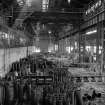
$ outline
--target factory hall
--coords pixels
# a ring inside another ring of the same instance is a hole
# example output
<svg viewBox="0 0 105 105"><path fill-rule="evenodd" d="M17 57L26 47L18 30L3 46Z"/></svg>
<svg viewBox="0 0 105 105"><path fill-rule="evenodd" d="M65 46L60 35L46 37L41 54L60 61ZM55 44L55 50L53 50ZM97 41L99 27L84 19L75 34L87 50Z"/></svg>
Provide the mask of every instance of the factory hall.
<svg viewBox="0 0 105 105"><path fill-rule="evenodd" d="M105 105L105 0L0 0L0 105Z"/></svg>

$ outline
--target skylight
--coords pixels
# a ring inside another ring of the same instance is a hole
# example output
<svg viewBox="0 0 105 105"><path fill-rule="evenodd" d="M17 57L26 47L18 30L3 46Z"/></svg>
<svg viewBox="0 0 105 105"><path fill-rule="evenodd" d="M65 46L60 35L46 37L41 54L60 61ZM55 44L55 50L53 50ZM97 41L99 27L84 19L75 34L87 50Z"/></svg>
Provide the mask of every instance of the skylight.
<svg viewBox="0 0 105 105"><path fill-rule="evenodd" d="M31 6L32 0L26 0L26 4L29 8Z"/></svg>
<svg viewBox="0 0 105 105"><path fill-rule="evenodd" d="M42 3L42 11L45 12L48 10L49 0L43 0Z"/></svg>

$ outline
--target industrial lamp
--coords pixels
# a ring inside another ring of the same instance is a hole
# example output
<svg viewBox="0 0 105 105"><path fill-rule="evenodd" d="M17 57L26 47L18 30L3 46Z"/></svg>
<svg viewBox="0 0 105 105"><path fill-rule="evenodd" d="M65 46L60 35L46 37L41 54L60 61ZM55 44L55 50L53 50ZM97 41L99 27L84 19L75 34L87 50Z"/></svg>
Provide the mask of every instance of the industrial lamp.
<svg viewBox="0 0 105 105"><path fill-rule="evenodd" d="M72 2L70 1L72 0L68 0L68 3Z"/></svg>
<svg viewBox="0 0 105 105"><path fill-rule="evenodd" d="M50 35L52 33L50 29L48 32Z"/></svg>
<svg viewBox="0 0 105 105"><path fill-rule="evenodd" d="M97 33L97 30L92 30L94 31L90 31L86 32L86 35L88 35L92 34Z"/></svg>

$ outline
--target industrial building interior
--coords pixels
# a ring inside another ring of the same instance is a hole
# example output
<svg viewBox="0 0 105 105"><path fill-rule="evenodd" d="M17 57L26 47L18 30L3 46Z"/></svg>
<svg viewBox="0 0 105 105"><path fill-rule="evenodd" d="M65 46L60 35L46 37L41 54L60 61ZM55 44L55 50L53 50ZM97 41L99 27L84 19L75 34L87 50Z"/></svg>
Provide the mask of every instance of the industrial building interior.
<svg viewBox="0 0 105 105"><path fill-rule="evenodd" d="M0 0L0 105L105 105L105 27L105 0Z"/></svg>

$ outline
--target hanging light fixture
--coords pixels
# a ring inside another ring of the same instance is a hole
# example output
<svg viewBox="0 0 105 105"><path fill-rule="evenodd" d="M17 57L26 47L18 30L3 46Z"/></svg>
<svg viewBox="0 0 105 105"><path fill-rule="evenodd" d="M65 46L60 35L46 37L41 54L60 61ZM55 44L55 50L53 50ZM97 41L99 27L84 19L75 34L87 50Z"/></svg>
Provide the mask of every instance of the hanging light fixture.
<svg viewBox="0 0 105 105"><path fill-rule="evenodd" d="M92 34L97 33L97 30L94 30L86 32L86 35L88 35Z"/></svg>
<svg viewBox="0 0 105 105"><path fill-rule="evenodd" d="M20 5L18 6L23 6L24 4L24 0L17 0L17 3Z"/></svg>
<svg viewBox="0 0 105 105"><path fill-rule="evenodd" d="M50 29L48 32L50 35L52 33Z"/></svg>
<svg viewBox="0 0 105 105"><path fill-rule="evenodd" d="M68 0L68 3L72 2L70 1L72 0Z"/></svg>

